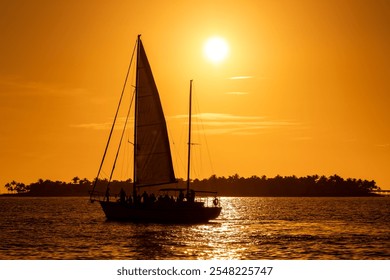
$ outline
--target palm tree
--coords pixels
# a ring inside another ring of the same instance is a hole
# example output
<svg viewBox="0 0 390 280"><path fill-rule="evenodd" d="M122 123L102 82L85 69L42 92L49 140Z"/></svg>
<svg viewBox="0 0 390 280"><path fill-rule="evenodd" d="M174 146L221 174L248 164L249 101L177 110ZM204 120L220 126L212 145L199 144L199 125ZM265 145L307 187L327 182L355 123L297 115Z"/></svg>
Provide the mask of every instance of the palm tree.
<svg viewBox="0 0 390 280"><path fill-rule="evenodd" d="M11 192L11 194L14 190L13 185L14 184L8 183L4 186L8 191L9 192Z"/></svg>
<svg viewBox="0 0 390 280"><path fill-rule="evenodd" d="M74 184L77 184L80 180L81 179L77 176L72 179L72 180Z"/></svg>

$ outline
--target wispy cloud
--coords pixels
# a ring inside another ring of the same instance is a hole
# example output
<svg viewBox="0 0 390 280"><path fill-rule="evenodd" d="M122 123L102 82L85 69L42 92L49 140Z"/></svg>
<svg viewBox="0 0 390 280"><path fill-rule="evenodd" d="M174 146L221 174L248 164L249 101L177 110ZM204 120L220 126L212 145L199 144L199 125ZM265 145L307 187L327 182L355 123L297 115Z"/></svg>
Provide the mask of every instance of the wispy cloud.
<svg viewBox="0 0 390 280"><path fill-rule="evenodd" d="M229 77L228 79L232 80L236 80L249 79L253 78L253 76L248 76L242 75L244 76L237 76Z"/></svg>
<svg viewBox="0 0 390 280"><path fill-rule="evenodd" d="M100 123L90 123L78 124L74 124L70 125L70 127L75 128L89 129L98 130L107 130L111 129L113 122L113 120L109 121ZM116 122L115 129L123 129L125 121L125 118L123 117L119 117ZM132 117L129 121L129 122L133 122L133 121Z"/></svg>
<svg viewBox="0 0 390 280"><path fill-rule="evenodd" d="M390 148L390 144L388 143L384 143L386 144L378 144L375 146L382 148Z"/></svg>
<svg viewBox="0 0 390 280"><path fill-rule="evenodd" d="M77 128L93 129L96 130L106 130L111 128L112 124L113 123L104 122L106 123L94 123L78 124L74 124L70 125L70 127Z"/></svg>
<svg viewBox="0 0 390 280"><path fill-rule="evenodd" d="M248 116L228 114L218 113L202 113L200 114L194 114L193 117L194 131L201 127L202 133L217 135L223 134L238 135L250 135L261 134L272 129L294 128L301 127L300 123L287 120L273 120L263 116ZM77 124L72 125L70 127L99 130L107 130L111 128L112 122L106 121L108 122ZM184 115L167 116L168 126L170 122L178 121L188 123L188 115ZM125 119L121 118L117 120L116 129L120 129L123 128Z"/></svg>
<svg viewBox="0 0 390 280"><path fill-rule="evenodd" d="M298 126L299 124L295 122L284 120L270 120L263 116L247 116L227 114L215 113L205 113L201 114L192 115L194 119L193 124L197 124L203 127L202 132L209 134L223 134L246 135L251 135L263 133L268 129L272 129L286 127ZM171 118L178 119L185 119L189 116L185 115L178 115Z"/></svg>
<svg viewBox="0 0 390 280"><path fill-rule="evenodd" d="M264 117L258 116L241 116L229 114L217 113L201 113L199 114L193 114L192 117L195 118L205 120L223 120L221 121L229 120L233 120L252 119L250 120L264 119ZM169 117L170 118L180 119L184 119L188 118L188 115L178 115Z"/></svg>
<svg viewBox="0 0 390 280"><path fill-rule="evenodd" d="M308 141L313 140L313 137L309 136L303 136L299 137L296 137L291 140L298 141Z"/></svg>
<svg viewBox="0 0 390 280"><path fill-rule="evenodd" d="M0 91L0 94L5 95L10 95L14 96L16 94L24 95L41 96L57 96L82 95L89 94L87 90L83 88L69 88L61 85L45 83L37 81L30 81L19 79L18 77L14 77L0 76L0 87L7 90Z"/></svg>

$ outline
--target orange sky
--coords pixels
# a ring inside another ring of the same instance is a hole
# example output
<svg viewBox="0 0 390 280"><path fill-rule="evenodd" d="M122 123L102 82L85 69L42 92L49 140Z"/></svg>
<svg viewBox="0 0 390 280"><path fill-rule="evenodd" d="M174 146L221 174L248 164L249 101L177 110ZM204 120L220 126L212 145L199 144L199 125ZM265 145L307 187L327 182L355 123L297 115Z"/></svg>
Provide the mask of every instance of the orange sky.
<svg viewBox="0 0 390 280"><path fill-rule="evenodd" d="M142 34L144 45L159 89L171 137L176 142L172 146L178 177L185 177L185 168L178 158L185 158L185 120L179 116L186 114L189 80L194 79L194 92L201 111L212 165L204 163L195 176L207 177L213 174L228 176L238 172L241 176L264 175L272 177L278 174L303 176L312 174L331 175L336 173L341 176L374 180L384 189L390 189L390 127L390 66L390 1L260 1L191 1L97 1L88 0L56 1L0 0L0 187L13 180L29 183L41 179L70 181L74 176L92 179L96 174L108 134L107 124L112 120L137 34ZM212 64L203 57L202 48L206 39L214 35L225 38L231 48L228 58L219 64ZM207 150L203 146L194 149Z"/></svg>

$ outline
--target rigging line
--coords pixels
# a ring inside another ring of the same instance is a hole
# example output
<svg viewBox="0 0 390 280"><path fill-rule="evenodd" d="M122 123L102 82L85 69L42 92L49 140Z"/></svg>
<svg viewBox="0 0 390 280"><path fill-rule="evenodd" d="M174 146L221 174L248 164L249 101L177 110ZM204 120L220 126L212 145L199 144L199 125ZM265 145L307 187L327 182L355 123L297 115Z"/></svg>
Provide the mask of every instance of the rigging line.
<svg viewBox="0 0 390 280"><path fill-rule="evenodd" d="M183 170L184 163L182 159L179 151L181 147L180 144L176 144L179 143L181 143L182 139L182 135L180 135L179 140L179 142L177 142L173 140L172 143L172 148L175 156L174 157L176 169L175 169L177 173L175 174L180 174L184 173L185 167ZM167 125L168 133L171 137L169 137L169 139L173 139L173 135L170 128ZM177 171L180 167L180 171L177 172Z"/></svg>
<svg viewBox="0 0 390 280"><path fill-rule="evenodd" d="M116 164L121 147L122 143L123 143L123 139L126 129L126 128L130 114L130 113L134 98L134 93L133 96L131 100L130 105L128 109L126 120L124 125L120 140L119 144L115 158L111 172L109 179L108 184L109 185L112 179L113 174L116 166Z"/></svg>
<svg viewBox="0 0 390 280"><path fill-rule="evenodd" d="M100 173L105 159L112 135L116 122L116 121L123 97L126 87L129 74L133 60L137 44L135 44L133 51L128 68L125 79L120 98L119 102L114 119L113 124L111 128L107 143L104 151L102 159L96 178L94 182L93 188L90 196L90 200L92 200L92 197L95 190Z"/></svg>
<svg viewBox="0 0 390 280"><path fill-rule="evenodd" d="M205 126L203 120L201 116L199 116L198 119L200 123L203 137L205 142L207 153L208 158L212 174L215 174L213 164L209 146L206 135L206 131ZM197 108L198 112L201 112L199 102L198 97L195 90L195 95L194 95L196 110Z"/></svg>
<svg viewBox="0 0 390 280"><path fill-rule="evenodd" d="M103 170L100 172L104 175L102 176L108 177L108 174Z"/></svg>
<svg viewBox="0 0 390 280"><path fill-rule="evenodd" d="M128 157L124 156L123 160L122 161L121 177L127 176L129 174L130 162L128 159ZM130 109L132 108L134 97L135 99L135 88L134 88L130 103ZM128 133L125 142L126 142L133 145L133 144L130 140L130 133L131 132L127 131ZM128 154L128 150L129 145L125 145L125 150L123 154L126 155ZM129 120L126 120L126 124L128 121ZM124 171L125 167L127 167L126 170L125 169ZM125 128L124 129L125 131Z"/></svg>

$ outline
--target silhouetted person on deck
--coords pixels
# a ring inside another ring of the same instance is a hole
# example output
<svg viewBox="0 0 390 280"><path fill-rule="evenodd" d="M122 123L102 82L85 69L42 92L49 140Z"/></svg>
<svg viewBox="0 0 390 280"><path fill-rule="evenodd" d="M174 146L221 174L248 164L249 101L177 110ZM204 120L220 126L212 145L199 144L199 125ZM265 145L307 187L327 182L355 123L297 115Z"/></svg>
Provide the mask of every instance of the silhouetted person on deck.
<svg viewBox="0 0 390 280"><path fill-rule="evenodd" d="M152 193L149 198L151 204L152 204L156 201L156 197L155 197L154 193Z"/></svg>
<svg viewBox="0 0 390 280"><path fill-rule="evenodd" d="M138 193L135 199L135 203L136 205L140 205L141 201L141 195L139 194Z"/></svg>
<svg viewBox="0 0 390 280"><path fill-rule="evenodd" d="M105 194L105 198L108 203L109 201L110 192L109 194L109 188L107 188Z"/></svg>
<svg viewBox="0 0 390 280"><path fill-rule="evenodd" d="M181 202L183 202L184 198L184 194L182 190L181 189L179 193L178 200L176 200L180 203Z"/></svg>
<svg viewBox="0 0 390 280"><path fill-rule="evenodd" d="M189 190L191 191L187 194L187 198L188 202L194 202L195 200L195 191L193 190Z"/></svg>
<svg viewBox="0 0 390 280"><path fill-rule="evenodd" d="M128 196L127 201L128 204L131 205L132 205L132 197L130 196Z"/></svg>
<svg viewBox="0 0 390 280"><path fill-rule="evenodd" d="M121 203L125 203L126 201L126 194L124 190L122 189L124 188L121 188L119 196L120 196L120 201Z"/></svg>
<svg viewBox="0 0 390 280"><path fill-rule="evenodd" d="M148 203L149 199L149 197L147 193L146 192L145 190L142 195L143 203L146 204Z"/></svg>

